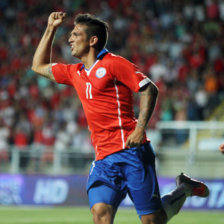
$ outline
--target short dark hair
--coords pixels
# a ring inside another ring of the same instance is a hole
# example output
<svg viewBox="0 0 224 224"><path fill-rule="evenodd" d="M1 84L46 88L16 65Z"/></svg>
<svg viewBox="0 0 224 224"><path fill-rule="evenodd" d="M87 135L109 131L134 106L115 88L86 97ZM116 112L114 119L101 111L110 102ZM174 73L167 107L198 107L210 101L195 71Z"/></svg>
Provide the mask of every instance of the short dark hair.
<svg viewBox="0 0 224 224"><path fill-rule="evenodd" d="M75 18L75 20L74 25L81 24L83 24L87 26L86 32L88 40L91 36L96 36L98 37L98 41L96 45L95 46L96 49L100 51L101 50L104 48L107 42L108 38L108 30L109 28L107 23L96 17L90 14L78 14Z"/></svg>

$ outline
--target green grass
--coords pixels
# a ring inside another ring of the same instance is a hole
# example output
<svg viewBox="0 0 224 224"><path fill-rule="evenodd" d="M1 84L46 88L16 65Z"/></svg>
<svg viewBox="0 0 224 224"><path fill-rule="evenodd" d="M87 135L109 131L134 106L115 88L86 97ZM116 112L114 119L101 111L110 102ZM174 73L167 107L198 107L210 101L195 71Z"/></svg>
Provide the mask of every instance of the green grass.
<svg viewBox="0 0 224 224"><path fill-rule="evenodd" d="M92 217L90 212L87 207L80 208L80 207L51 208L24 207L0 207L0 224L88 224L92 223ZM208 211L204 212L188 211L182 211L169 222L169 224L224 224L224 212L214 212ZM119 210L115 219L115 224L131 224L140 223L138 217L134 209L119 209Z"/></svg>

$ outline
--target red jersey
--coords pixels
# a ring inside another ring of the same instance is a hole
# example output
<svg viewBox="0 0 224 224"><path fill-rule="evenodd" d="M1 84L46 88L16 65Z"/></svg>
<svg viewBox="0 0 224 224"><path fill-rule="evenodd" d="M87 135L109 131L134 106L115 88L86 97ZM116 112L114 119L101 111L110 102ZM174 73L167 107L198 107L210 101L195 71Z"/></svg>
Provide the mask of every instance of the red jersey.
<svg viewBox="0 0 224 224"><path fill-rule="evenodd" d="M102 159L108 155L124 149L127 138L134 130L137 122L133 111L133 96L132 91L138 92L140 88L141 88L150 82L150 79L140 72L136 66L122 57L110 53L104 48L98 55L96 61L90 69L86 69L82 63L65 65L66 64L52 64L52 72L57 83L65 84L74 86L80 99L81 100L91 134L91 138L96 154L96 160ZM146 137L145 135L144 141L146 141Z"/></svg>

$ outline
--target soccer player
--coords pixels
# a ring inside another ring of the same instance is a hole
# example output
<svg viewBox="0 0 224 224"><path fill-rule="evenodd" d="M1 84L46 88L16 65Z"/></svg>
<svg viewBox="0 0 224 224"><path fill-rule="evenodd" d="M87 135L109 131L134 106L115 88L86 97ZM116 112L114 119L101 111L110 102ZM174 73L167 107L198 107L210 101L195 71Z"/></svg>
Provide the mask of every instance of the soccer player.
<svg viewBox="0 0 224 224"><path fill-rule="evenodd" d="M87 186L87 191L94 224L112 224L117 208L128 193L133 202L143 224L164 224L174 215L178 213L187 196L194 196L207 197L209 193L207 186L201 182L190 178L183 174L179 175L176 180L177 188L173 191L161 198L155 171L155 156L150 141L146 138L145 129L152 114L157 100L158 90L154 83L133 64L122 57L113 54L104 48L108 38L108 25L103 21L88 14L80 14L76 16L74 26L68 41L71 47L71 54L82 61L77 64L71 64L51 63L51 51L52 43L56 30L62 23L66 14L62 12L53 12L48 19L48 24L45 32L34 55L32 69L41 75L55 82L74 86L82 103L88 123L92 141L95 150L96 158L90 170ZM139 92L140 98L140 111L138 121L134 118L132 92Z"/></svg>
<svg viewBox="0 0 224 224"><path fill-rule="evenodd" d="M221 144L219 147L220 153L221 151L224 155L224 144Z"/></svg>

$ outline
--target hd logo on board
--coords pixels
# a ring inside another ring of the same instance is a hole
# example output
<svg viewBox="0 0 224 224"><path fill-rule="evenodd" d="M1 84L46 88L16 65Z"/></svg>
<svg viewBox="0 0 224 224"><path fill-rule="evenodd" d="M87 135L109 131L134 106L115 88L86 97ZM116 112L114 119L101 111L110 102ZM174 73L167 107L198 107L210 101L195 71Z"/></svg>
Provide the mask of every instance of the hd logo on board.
<svg viewBox="0 0 224 224"><path fill-rule="evenodd" d="M37 181L34 193L34 202L37 204L59 204L63 203L66 199L68 195L69 189L68 184L65 180L61 179L43 179Z"/></svg>

